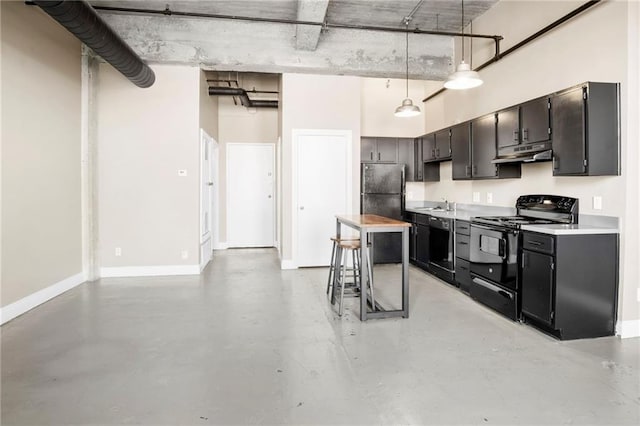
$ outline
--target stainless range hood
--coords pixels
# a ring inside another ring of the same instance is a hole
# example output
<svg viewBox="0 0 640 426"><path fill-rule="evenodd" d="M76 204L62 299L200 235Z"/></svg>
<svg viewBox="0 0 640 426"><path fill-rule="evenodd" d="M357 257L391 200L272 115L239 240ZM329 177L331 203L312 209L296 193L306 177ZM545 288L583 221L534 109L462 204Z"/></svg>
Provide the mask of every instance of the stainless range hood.
<svg viewBox="0 0 640 426"><path fill-rule="evenodd" d="M503 163L526 162L548 161L552 159L552 150L548 149L543 151L526 153L525 155L499 157L491 161L495 164Z"/></svg>

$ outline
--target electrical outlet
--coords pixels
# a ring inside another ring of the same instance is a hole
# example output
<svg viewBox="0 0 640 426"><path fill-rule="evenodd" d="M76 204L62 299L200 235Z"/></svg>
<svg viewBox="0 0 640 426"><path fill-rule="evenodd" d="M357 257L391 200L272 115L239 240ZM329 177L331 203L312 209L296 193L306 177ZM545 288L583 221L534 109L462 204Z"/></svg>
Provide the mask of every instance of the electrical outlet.
<svg viewBox="0 0 640 426"><path fill-rule="evenodd" d="M122 251L120 247L116 247L115 250L115 255L116 257L120 257L122 255Z"/></svg>
<svg viewBox="0 0 640 426"><path fill-rule="evenodd" d="M594 211L595 210L602 210L602 197L600 196L593 196L592 202Z"/></svg>
<svg viewBox="0 0 640 426"><path fill-rule="evenodd" d="M486 199L488 204L492 204L493 202L493 194L490 192L489 191L486 195Z"/></svg>
<svg viewBox="0 0 640 426"><path fill-rule="evenodd" d="M480 192L473 192L473 197L472 195L473 202L480 202Z"/></svg>
<svg viewBox="0 0 640 426"><path fill-rule="evenodd" d="M188 250L183 250L182 249L181 254L182 259L187 259L188 257Z"/></svg>

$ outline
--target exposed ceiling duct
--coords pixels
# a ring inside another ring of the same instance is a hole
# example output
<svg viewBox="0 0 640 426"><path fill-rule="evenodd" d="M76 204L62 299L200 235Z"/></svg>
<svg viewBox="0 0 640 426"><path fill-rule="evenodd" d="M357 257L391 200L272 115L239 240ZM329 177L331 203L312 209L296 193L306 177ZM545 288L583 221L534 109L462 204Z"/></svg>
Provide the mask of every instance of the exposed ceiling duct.
<svg viewBox="0 0 640 426"><path fill-rule="evenodd" d="M214 96L236 96L240 98L241 103L244 107L251 108L278 108L278 100L253 100L249 98L247 91L241 88L225 87L218 87L209 87L209 95Z"/></svg>
<svg viewBox="0 0 640 426"><path fill-rule="evenodd" d="M150 87L155 81L155 74L142 60L104 21L86 1L32 1L38 6L121 73L137 86L143 88Z"/></svg>

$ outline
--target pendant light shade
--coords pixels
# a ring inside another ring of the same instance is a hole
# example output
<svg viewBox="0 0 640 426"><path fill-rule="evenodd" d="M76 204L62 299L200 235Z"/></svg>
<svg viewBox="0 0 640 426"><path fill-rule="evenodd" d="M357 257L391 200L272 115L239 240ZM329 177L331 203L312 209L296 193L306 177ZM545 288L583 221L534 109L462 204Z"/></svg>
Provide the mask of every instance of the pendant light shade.
<svg viewBox="0 0 640 426"><path fill-rule="evenodd" d="M406 98L402 102L401 106L397 107L394 114L397 117L413 117L419 115L421 112L419 107L413 104L412 100L408 97L408 61L409 63L408 54L408 28L411 17L405 18L406 32Z"/></svg>
<svg viewBox="0 0 640 426"><path fill-rule="evenodd" d="M444 85L445 89L462 90L477 87L484 84L477 71L471 71L470 65L466 63L462 60L454 73L450 75Z"/></svg>
<svg viewBox="0 0 640 426"><path fill-rule="evenodd" d="M478 72L471 70L471 66L464 61L464 0L461 0L461 19L462 41L461 45L462 55L462 59L455 72L449 76L447 80L444 84L444 87L448 89L459 90L463 90L477 87L483 84L483 82Z"/></svg>
<svg viewBox="0 0 640 426"><path fill-rule="evenodd" d="M409 98L407 98L402 101L402 105L396 108L394 115L397 117L411 117L419 115L421 112L419 107L413 104L412 100Z"/></svg>

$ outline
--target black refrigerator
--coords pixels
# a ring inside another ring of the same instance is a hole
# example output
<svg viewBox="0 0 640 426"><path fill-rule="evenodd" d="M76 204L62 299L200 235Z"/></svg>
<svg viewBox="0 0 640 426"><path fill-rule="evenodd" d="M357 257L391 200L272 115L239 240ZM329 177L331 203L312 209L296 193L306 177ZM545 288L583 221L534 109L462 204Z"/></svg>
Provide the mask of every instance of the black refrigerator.
<svg viewBox="0 0 640 426"><path fill-rule="evenodd" d="M405 166L401 164L372 164L362 163L361 168L361 214L374 214L391 218L401 220L404 207L405 183ZM382 233L373 235L374 252L373 263L400 263L402 259L402 233Z"/></svg>

